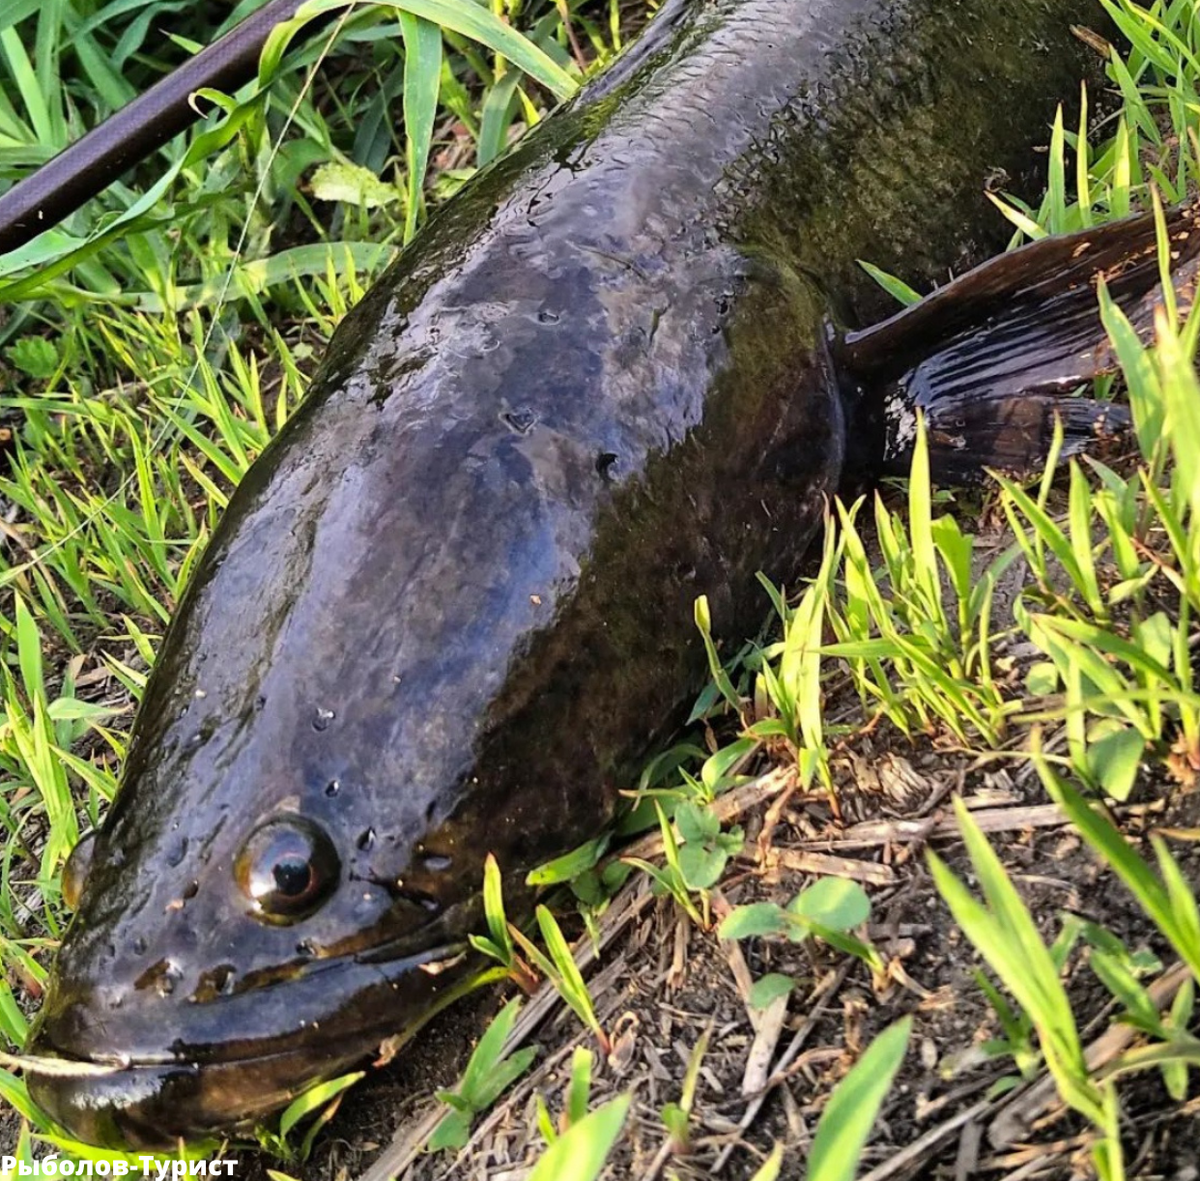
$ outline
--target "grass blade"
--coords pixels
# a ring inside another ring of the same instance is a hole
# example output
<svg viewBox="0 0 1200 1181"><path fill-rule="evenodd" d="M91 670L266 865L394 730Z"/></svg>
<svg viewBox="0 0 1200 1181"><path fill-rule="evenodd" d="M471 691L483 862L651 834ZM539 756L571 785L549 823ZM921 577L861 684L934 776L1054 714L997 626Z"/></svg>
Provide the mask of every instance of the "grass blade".
<svg viewBox="0 0 1200 1181"><path fill-rule="evenodd" d="M808 1181L854 1181L860 1157L879 1111L905 1055L911 1030L911 1018L905 1018L891 1026L876 1038L830 1097L817 1127L808 1161Z"/></svg>

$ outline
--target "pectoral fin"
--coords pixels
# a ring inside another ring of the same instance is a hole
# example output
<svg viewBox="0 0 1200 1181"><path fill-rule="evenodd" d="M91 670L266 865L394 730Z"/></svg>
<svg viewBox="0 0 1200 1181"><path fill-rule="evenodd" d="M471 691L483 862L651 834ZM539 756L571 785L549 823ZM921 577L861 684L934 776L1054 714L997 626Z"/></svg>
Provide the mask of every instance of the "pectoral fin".
<svg viewBox="0 0 1200 1181"><path fill-rule="evenodd" d="M933 475L944 482L971 482L987 467L1022 473L1040 470L1049 452L1056 415L1064 426L1064 455L1076 454L1100 437L1126 430L1130 421L1125 409L1075 395L1094 378L1116 370L1116 359L1100 319L1097 291L1101 278L1142 339L1149 339L1162 294L1154 216L1149 213L1078 233L1042 239L978 267L882 323L836 341L835 354L858 442L857 464L907 473L918 409L925 413ZM1200 234L1195 206L1173 208L1165 218L1171 246L1172 282L1184 312L1194 297L1200 260Z"/></svg>

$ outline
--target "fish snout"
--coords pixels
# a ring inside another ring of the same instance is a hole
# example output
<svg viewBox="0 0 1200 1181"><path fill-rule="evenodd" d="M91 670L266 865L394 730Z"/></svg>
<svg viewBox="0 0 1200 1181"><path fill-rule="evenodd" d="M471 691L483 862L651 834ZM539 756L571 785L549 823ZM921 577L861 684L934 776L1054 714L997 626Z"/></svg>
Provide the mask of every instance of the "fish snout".
<svg viewBox="0 0 1200 1181"><path fill-rule="evenodd" d="M131 982L107 949L123 943L105 933L88 941L77 930L65 940L39 1016L26 1045L28 1086L32 1099L76 1139L105 1147L153 1150L251 1127L287 1104L303 1090L377 1057L382 1040L421 1023L435 1012L440 994L460 983L474 967L460 946L431 938L426 946L405 955L388 946L368 956L344 956L259 970L257 980L244 972L241 988L199 987L217 971L184 958L158 960Z"/></svg>
<svg viewBox="0 0 1200 1181"><path fill-rule="evenodd" d="M302 1047L258 1058L235 1058L224 1061L188 1060L120 1063L112 1053L101 1060L82 1058L65 1050L43 1023L36 1027L26 1049L27 1056L42 1060L27 1067L27 1087L32 1100L75 1139L102 1147L124 1150L168 1151L177 1148L180 1141L194 1142L216 1134L244 1130L290 1101L303 1087L348 1067L354 1056L326 1058L316 1071Z"/></svg>
<svg viewBox="0 0 1200 1181"><path fill-rule="evenodd" d="M33 1101L76 1140L102 1147L120 1150L164 1151L176 1148L180 1140L193 1140L212 1133L216 1127L229 1127L258 1112L263 1095L272 1098L291 1084L265 1080L263 1088L247 1085L245 1074L253 1074L255 1063L236 1080L232 1063L207 1066L183 1058L174 1062L160 1044L169 1022L160 1017L157 1039L139 1027L142 1036L125 1040L119 1020L121 1006L107 1010L103 991L56 978L24 1048L26 1055L35 1061L26 1068L28 1091ZM150 1060L138 1061L128 1050L137 1049Z"/></svg>
<svg viewBox="0 0 1200 1181"><path fill-rule="evenodd" d="M97 1146L119 1150L165 1151L176 1147L180 1138L191 1139L210 1129L195 1126L188 1116L195 1115L199 1079L195 1070L186 1066L136 1067L98 1074L90 1063L76 1063L86 1074L46 1074L30 1072L27 1077L28 1091L33 1101L75 1139ZM29 1048L30 1052L44 1056L49 1048L35 1041ZM70 1069L74 1060L62 1058L63 1068Z"/></svg>
<svg viewBox="0 0 1200 1181"><path fill-rule="evenodd" d="M32 1029L24 1052L37 1062L26 1069L28 1092L35 1103L76 1140L110 1149L155 1151L175 1148L180 1137L189 1138L197 1134L193 1113L200 1084L195 1066L185 1063L127 1064L127 1057L106 1044L105 1024L92 991L81 987L68 988L60 978L53 981L45 1004Z"/></svg>

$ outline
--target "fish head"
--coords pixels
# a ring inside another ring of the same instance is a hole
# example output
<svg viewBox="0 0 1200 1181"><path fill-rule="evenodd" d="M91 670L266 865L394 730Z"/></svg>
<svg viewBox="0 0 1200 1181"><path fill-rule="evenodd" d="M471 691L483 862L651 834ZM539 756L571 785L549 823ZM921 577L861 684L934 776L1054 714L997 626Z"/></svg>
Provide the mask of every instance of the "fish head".
<svg viewBox="0 0 1200 1181"><path fill-rule="evenodd" d="M150 1149L255 1122L304 1088L378 1055L381 1042L435 1010L437 999L471 967L461 963L466 933L482 926L482 864L504 827L485 807L463 806L479 758L468 735L449 735L435 720L454 711L458 681L443 668L405 698L382 657L373 665L370 652L399 644L354 614L364 600L339 587L374 576L351 560L322 564L332 582L303 576L301 530L254 518L256 499L249 510L233 514L167 636L139 710L120 789L101 829L82 843L66 869L67 896L77 903L28 1052L50 1060L51 1073L30 1073L30 1093L56 1121L85 1142ZM308 613L306 596L320 598L320 627ZM238 549L259 551L254 563L242 562Z"/></svg>
<svg viewBox="0 0 1200 1181"><path fill-rule="evenodd" d="M31 1075L30 1093L56 1120L83 1141L154 1149L248 1123L281 1106L301 1089L376 1054L383 1039L434 1010L436 997L461 967L462 932L479 918L472 892L446 880L452 861L435 839L390 859L376 847L381 839L369 825L338 824L330 817L342 788L329 780L320 794L325 810L299 794L263 801L240 817L230 807L156 823L142 789L125 790L110 822L73 854L66 879L80 895L29 1051L83 1065L80 1074ZM153 773L137 784L153 794L161 785Z"/></svg>
<svg viewBox="0 0 1200 1181"><path fill-rule="evenodd" d="M243 809L231 798L156 817L156 801L212 770L221 752L196 750L186 771L175 766L173 791L156 767L127 780L107 824L73 854L65 877L78 903L29 1052L84 1064L81 1075L31 1075L31 1094L56 1120L84 1141L155 1149L253 1121L285 1103L301 1089L375 1054L384 1038L435 1009L436 996L461 968L462 933L478 921L477 889L454 877L456 825L433 826L427 842L411 841L401 849L396 834L353 819L356 803L339 799L352 789L328 778L313 792L272 793L242 789ZM288 766L287 752L279 751L279 773ZM303 755L290 770L302 776Z"/></svg>

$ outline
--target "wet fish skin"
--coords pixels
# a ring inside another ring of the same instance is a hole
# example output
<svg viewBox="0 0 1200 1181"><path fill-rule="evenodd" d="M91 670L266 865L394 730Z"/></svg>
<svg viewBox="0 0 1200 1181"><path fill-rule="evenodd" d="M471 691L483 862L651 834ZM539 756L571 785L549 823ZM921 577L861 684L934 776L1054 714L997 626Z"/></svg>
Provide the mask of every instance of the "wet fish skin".
<svg viewBox="0 0 1200 1181"><path fill-rule="evenodd" d="M756 629L763 609L755 571L790 581L842 473L847 427L823 336L828 311L865 324L883 309L854 261L861 256L927 281L993 238L998 227L979 190L993 166L1021 175L1059 97L1075 92L1082 68L1069 23L1096 21L1092 0L720 0L668 3L637 46L447 205L338 329L308 398L240 485L168 633L141 707L120 792L103 827L31 1050L121 1065L110 1079L30 1079L37 1101L81 1139L155 1147L264 1116L306 1084L370 1057L381 1039L426 1009L461 969L430 976L417 962L441 959L478 925L483 856L495 852L514 891L527 869L597 833L648 749L704 680L705 660L691 621L695 596L708 594L717 632L737 640ZM286 925L257 917L234 872L247 841L263 823L298 816L326 833L341 865L334 890L312 914Z"/></svg>

